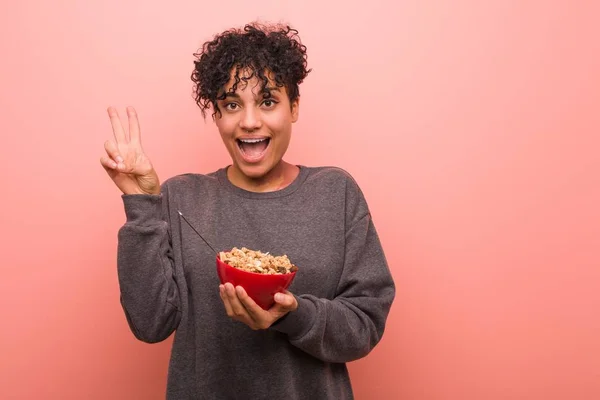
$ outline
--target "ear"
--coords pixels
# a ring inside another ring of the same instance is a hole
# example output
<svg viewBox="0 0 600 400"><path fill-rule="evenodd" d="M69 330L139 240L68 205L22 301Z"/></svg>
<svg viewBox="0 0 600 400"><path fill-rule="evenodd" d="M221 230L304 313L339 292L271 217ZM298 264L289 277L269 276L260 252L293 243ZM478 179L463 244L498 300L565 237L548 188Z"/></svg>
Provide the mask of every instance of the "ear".
<svg viewBox="0 0 600 400"><path fill-rule="evenodd" d="M300 100L298 96L291 104L292 123L294 123L298 120L299 114Z"/></svg>
<svg viewBox="0 0 600 400"><path fill-rule="evenodd" d="M216 127L219 128L220 128L220 124L221 118L222 117L218 112L212 116L213 121Z"/></svg>

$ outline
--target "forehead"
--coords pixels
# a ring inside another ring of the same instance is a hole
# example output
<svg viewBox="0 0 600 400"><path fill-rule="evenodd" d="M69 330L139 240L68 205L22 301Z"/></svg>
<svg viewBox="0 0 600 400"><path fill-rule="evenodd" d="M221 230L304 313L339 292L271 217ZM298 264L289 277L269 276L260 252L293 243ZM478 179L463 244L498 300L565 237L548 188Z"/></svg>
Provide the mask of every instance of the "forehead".
<svg viewBox="0 0 600 400"><path fill-rule="evenodd" d="M272 91L284 93L286 92L285 86L277 86L272 72L268 70L264 71L264 77L267 78L266 84L261 77L259 77L256 71L247 67L242 69L237 70L233 68L230 73L229 81L221 88L220 93L223 94L235 93L240 94L240 92L250 92L255 95L262 93L268 93Z"/></svg>

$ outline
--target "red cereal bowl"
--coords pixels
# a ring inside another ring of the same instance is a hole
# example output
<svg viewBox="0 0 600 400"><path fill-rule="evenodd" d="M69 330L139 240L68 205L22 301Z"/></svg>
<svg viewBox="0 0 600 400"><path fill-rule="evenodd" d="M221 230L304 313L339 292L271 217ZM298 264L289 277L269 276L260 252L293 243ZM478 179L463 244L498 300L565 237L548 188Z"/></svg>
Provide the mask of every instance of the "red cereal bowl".
<svg viewBox="0 0 600 400"><path fill-rule="evenodd" d="M246 271L233 267L221 260L217 255L216 260L217 273L222 284L229 282L235 286L242 286L246 292L262 309L267 310L275 304L274 295L279 292L284 292L291 284L295 276L297 271L284 274L264 274Z"/></svg>

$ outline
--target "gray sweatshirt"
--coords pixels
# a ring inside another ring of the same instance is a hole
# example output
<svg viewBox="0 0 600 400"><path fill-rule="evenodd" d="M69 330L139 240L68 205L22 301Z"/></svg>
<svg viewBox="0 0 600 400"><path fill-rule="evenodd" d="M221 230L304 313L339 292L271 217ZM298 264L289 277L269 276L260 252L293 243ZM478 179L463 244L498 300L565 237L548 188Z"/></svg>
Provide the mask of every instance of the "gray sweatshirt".
<svg viewBox="0 0 600 400"><path fill-rule="evenodd" d="M382 338L386 321L395 293L395 287L365 199L359 187L347 172L333 167L312 168L300 166L300 174L290 185L279 191L263 193L250 192L230 184L224 168L210 174L186 174L171 178L163 183L160 195L123 195L126 220L118 235L118 273L122 305L129 325L136 338L149 343L163 341L175 332L168 374L167 399L285 399L289 400L352 399L353 394L346 363L366 356ZM299 306L267 329L255 331L227 316L219 294L215 255L178 214L178 209L217 251L245 247L278 255L286 254L299 269L289 290L296 296Z"/></svg>

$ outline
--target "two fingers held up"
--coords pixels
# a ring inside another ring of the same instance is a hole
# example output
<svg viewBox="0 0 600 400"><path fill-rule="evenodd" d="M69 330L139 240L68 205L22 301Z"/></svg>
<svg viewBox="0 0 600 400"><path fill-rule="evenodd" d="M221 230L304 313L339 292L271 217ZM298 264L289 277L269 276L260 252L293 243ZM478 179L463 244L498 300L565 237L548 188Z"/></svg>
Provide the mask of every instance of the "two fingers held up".
<svg viewBox="0 0 600 400"><path fill-rule="evenodd" d="M119 114L113 106L107 109L113 132L113 139L106 141L104 145L106 155L101 157L100 163L118 188L125 194L160 194L160 182L157 174L153 167L151 162L144 152L142 147L140 126L137 114L133 107L127 107L128 131L123 128Z"/></svg>

